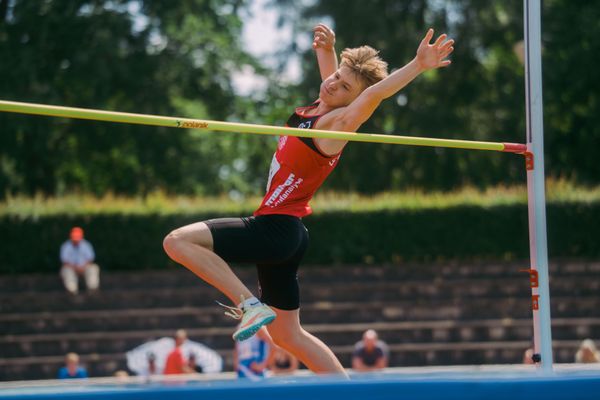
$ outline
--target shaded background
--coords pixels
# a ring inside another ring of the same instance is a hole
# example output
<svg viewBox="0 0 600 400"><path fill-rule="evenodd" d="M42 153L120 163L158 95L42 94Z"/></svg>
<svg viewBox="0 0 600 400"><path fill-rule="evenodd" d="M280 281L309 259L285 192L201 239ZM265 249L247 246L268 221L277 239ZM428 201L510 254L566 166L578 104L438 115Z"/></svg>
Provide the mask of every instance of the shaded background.
<svg viewBox="0 0 600 400"><path fill-rule="evenodd" d="M451 68L426 73L383 105L360 131L506 142L525 141L524 69L519 59L523 33L522 0L386 0L354 1L328 0L191 0L169 1L0 0L0 99L155 114L282 125L295 107L314 101L320 81L310 45L313 25L323 20L337 30L337 50L370 43L395 68L412 59L418 43L429 25L457 40ZM125 353L145 341L172 334L176 328L191 327L190 336L219 351L231 370L231 324L213 302L220 294L168 260L160 244L165 234L175 227L211 217L250 212L264 187L276 138L81 121L0 113L0 380L54 378L67 350L80 353L92 376L107 376L125 367ZM522 155L351 143L325 188L327 192L315 215L305 220L312 238L302 271L303 322L321 336L348 367L354 342L373 324L392 348L391 366L519 363L531 340L531 304L528 268L527 206L524 198L512 197L526 182ZM600 336L598 227L600 223L599 166L595 156L599 134L599 75L596 65L600 47L600 6L590 1L546 0L542 5L546 173L551 178L549 190L548 216L554 349L557 362L571 362L581 339ZM72 225L81 225L96 249L102 272L100 293L66 294L58 277L58 250ZM259 4L278 20L279 31L247 36L246 26L261 15ZM19 205L47 200L57 208L44 211ZM256 285L253 269L237 269L246 284ZM208 203L227 203L227 197L239 200L235 212ZM414 205L423 193L443 200ZM124 199L140 203L139 210L123 207ZM463 202L449 199L467 187ZM192 197L207 207L187 208ZM378 193L383 200L375 206L367 200ZM254 52L257 43L267 50L262 55ZM480 193L488 202L472 201Z"/></svg>

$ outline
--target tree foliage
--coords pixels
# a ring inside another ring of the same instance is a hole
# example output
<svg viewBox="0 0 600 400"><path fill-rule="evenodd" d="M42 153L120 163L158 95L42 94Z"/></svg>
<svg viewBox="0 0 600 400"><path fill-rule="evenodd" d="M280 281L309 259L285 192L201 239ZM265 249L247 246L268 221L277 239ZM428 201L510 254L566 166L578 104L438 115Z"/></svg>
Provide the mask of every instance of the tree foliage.
<svg viewBox="0 0 600 400"><path fill-rule="evenodd" d="M293 26L298 33L305 31L318 21L331 21L337 36L337 50L368 44L376 48L393 69L401 67L413 57L419 42L429 26L438 32L447 32L457 41L450 68L427 73L406 87L397 98L388 99L359 131L502 142L525 142L524 67L518 55L523 38L523 0L491 1L459 0L437 1L410 0L400 1L375 0L366 2L336 0L316 1L300 10L296 1L276 0L276 4L283 9L284 21ZM584 183L597 183L600 175L591 150L600 137L598 109L599 77L594 68L600 42L599 9L592 2L543 1L543 65L547 175L565 177ZM341 190L348 189L367 192L414 187L449 189L466 184L482 187L524 181L523 157L503 154L457 150L411 148L394 146L350 145L343 156L345 165L337 170L328 186ZM299 86L300 91L308 94L305 102L317 96L320 79L314 65L312 51L308 50L303 57L305 78ZM302 11L303 19L294 19L291 14Z"/></svg>
<svg viewBox="0 0 600 400"><path fill-rule="evenodd" d="M256 62L241 49L240 38L242 23L236 13L242 1L186 0L176 2L156 0L134 2L121 0L27 1L2 1L0 25L0 95L5 99L164 115L179 115L225 119L235 115L235 98L230 81L230 75L242 65ZM10 192L58 194L63 192L82 191L100 194L109 191L128 194L141 193L159 189L184 192L222 189L218 176L222 152L227 152L228 140L207 140L205 136L190 132L177 132L167 129L1 114L0 121L2 128L0 152L0 187L2 193Z"/></svg>
<svg viewBox="0 0 600 400"><path fill-rule="evenodd" d="M297 86L278 82L277 71L268 70L244 51L241 39L244 0L100 0L46 1L0 0L0 98L4 99L136 112L282 125L293 108L316 99L320 80L314 55L308 47L314 22L329 21L337 33L337 49L372 44L393 67L401 67L413 57L419 41L429 26L455 37L456 47L451 67L422 75L397 96L386 101L360 131L503 142L524 142L525 133L524 69L516 50L523 37L523 0L372 0L368 1L318 0L307 2L272 0L270 4L281 12L281 25L293 26L296 39L289 44L281 59L300 53L304 77ZM0 197L9 193L52 194L75 192L136 194L159 190L174 193L261 193L274 144L274 138L220 133L207 133L15 115L0 113ZM594 67L600 45L600 9L592 2L560 0L543 1L543 59L547 174L584 183L598 183L600 168L592 153L600 136L598 105L600 78ZM479 187L524 181L523 157L497 153L350 143L340 165L327 184L327 188L367 193L411 187L450 189L467 184ZM232 75L246 65L267 78L270 86L263 95L236 96L232 87Z"/></svg>

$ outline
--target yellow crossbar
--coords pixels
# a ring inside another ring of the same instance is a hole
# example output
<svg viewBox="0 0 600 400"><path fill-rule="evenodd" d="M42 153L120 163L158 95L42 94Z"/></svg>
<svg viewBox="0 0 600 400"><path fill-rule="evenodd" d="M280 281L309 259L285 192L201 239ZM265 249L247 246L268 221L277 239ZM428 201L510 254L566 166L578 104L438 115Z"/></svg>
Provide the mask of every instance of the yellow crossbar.
<svg viewBox="0 0 600 400"><path fill-rule="evenodd" d="M504 143L430 138L361 133L355 133L309 129L303 129L231 122L226 122L162 116L118 112L19 102L7 101L0 100L0 111L16 113L112 122L181 128L201 129L211 131L220 131L272 135L285 135L305 137L336 139L351 141L437 147L479 150L506 151L521 153L525 152L525 145Z"/></svg>

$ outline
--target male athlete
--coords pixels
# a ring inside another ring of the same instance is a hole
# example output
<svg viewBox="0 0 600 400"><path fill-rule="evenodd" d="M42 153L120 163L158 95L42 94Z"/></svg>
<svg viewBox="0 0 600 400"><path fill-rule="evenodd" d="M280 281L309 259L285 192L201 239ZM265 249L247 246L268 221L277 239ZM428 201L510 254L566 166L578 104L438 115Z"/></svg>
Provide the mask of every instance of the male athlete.
<svg viewBox="0 0 600 400"><path fill-rule="evenodd" d="M253 216L242 218L224 218L195 223L175 230L164 238L164 249L170 257L225 294L238 307L229 307L227 314L242 321L233 335L234 340L241 341L250 337L266 324L274 343L291 353L315 373L332 373L345 374L343 367L330 349L321 341L301 327L299 319L299 292L297 270L308 244L308 233L301 220L312 212L308 202L339 162L341 154L347 142L342 140L281 136L271 163L266 195ZM316 53L322 79L318 100L309 106L297 108L288 120L286 126L302 128L354 132L368 119L383 100L395 94L424 71L450 65L450 61L446 59L453 51L453 42L444 33L431 45L434 31L430 28L418 48L415 58L402 68L388 75L386 62L379 58L376 50L368 46L343 50L339 68L334 48L335 34L327 26L320 24L314 28L313 47ZM256 263L258 273L260 301L238 278L229 267L228 262Z"/></svg>

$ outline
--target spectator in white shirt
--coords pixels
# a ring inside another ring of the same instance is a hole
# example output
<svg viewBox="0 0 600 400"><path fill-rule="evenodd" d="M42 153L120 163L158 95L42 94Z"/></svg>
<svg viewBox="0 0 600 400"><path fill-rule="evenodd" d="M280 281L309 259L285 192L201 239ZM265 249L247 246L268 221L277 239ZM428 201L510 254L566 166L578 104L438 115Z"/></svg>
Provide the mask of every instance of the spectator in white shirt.
<svg viewBox="0 0 600 400"><path fill-rule="evenodd" d="M70 239L63 243L60 250L60 255L62 266L60 273L65 287L71 294L78 294L78 282L79 276L84 276L88 290L93 291L99 289L99 269L98 265L94 263L95 254L91 243L84 239L84 232L82 228L78 227L72 227L70 234Z"/></svg>

